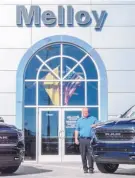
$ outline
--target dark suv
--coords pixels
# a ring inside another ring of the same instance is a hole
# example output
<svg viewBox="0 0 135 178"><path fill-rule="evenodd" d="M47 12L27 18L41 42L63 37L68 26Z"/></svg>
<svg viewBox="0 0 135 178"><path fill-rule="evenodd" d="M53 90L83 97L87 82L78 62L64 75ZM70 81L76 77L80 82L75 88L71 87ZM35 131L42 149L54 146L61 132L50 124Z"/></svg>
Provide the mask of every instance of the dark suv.
<svg viewBox="0 0 135 178"><path fill-rule="evenodd" d="M14 126L6 124L1 120L0 121L0 172L3 173L14 173L19 167L24 158L24 144L23 133Z"/></svg>
<svg viewBox="0 0 135 178"><path fill-rule="evenodd" d="M127 111L118 118L118 117L112 120L108 120L108 121L104 123L100 123L97 127L93 129L94 133L94 135L93 139L91 143L91 147L93 152L93 156L99 170L104 173L114 173L118 168L119 164L135 164L135 106L133 106Z"/></svg>

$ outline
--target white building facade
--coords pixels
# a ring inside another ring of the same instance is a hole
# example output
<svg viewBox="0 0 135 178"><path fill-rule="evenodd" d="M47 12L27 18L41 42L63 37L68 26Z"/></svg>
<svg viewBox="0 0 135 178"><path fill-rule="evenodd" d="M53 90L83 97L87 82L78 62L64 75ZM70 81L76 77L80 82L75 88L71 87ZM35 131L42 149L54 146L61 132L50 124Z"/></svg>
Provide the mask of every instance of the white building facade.
<svg viewBox="0 0 135 178"><path fill-rule="evenodd" d="M0 83L0 116L4 119L6 123L13 124L24 130L25 135L26 155L25 159L41 162L50 161L80 161L79 148L74 143L74 132L76 120L81 116L82 107L88 107L90 110L90 114L96 117L101 121L107 121L110 117L119 115L135 104L135 83L134 79L135 73L135 21L134 17L135 13L135 1L93 0L58 0L57 3L53 0L0 0Z"/></svg>

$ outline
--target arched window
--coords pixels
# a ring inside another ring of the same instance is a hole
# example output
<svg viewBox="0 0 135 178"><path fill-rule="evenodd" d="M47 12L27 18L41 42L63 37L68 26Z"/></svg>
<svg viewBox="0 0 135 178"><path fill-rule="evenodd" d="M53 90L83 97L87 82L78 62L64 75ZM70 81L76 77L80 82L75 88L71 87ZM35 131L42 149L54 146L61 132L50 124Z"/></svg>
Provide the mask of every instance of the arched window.
<svg viewBox="0 0 135 178"><path fill-rule="evenodd" d="M66 106L77 106L98 107L99 104L98 97L99 94L98 85L100 78L98 75L98 70L91 57L88 53L81 48L72 44L64 43L55 43L57 44L52 44L44 47L40 49L30 58L25 70L24 76L25 88L25 95L24 106L31 107L36 105L41 106L47 106L51 107L56 106L62 107Z"/></svg>
<svg viewBox="0 0 135 178"><path fill-rule="evenodd" d="M107 77L105 68L103 62L100 57L94 49L88 44L81 40L77 38L65 35L60 35L47 38L40 41L30 48L23 57L21 61L17 71L16 108L16 125L22 130L23 126L24 107L32 107L45 106L49 105L50 107L57 106L64 107L75 106L94 106L98 108L98 113L99 119L103 121L107 120L108 114L108 100L107 81ZM55 93L52 92L54 96L59 95L59 101L55 102L49 91L51 87L53 91L55 87ZM64 91L68 90L69 86L76 86L73 89L74 93L70 92L66 92L66 95ZM60 89L57 95L56 90L57 86ZM77 77L73 80L73 75ZM48 80L44 78L46 77L50 77Z"/></svg>

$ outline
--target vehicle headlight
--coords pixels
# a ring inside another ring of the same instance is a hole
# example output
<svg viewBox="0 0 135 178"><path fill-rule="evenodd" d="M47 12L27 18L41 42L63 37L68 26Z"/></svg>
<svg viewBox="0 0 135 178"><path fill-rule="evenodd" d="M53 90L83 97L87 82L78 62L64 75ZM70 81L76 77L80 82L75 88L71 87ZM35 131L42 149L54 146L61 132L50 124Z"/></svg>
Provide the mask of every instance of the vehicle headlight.
<svg viewBox="0 0 135 178"><path fill-rule="evenodd" d="M22 140L24 140L23 132L19 131L21 132L18 132L18 137L19 141Z"/></svg>

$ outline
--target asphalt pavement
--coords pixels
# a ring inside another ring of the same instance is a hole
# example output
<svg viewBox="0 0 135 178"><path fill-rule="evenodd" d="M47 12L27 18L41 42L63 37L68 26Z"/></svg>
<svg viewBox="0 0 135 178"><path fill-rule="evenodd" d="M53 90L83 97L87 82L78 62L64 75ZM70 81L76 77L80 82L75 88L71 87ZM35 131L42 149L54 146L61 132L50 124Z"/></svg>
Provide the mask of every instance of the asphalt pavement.
<svg viewBox="0 0 135 178"><path fill-rule="evenodd" d="M102 178L115 178L119 177L124 178L135 176L135 165L120 165L118 170L113 174L106 174L100 173L96 166L95 167L95 173L93 174L84 174L82 168L81 164L79 163L45 163L41 164L31 163L24 162L20 167L18 170L18 171L11 175L1 175L0 177L7 177L11 176L13 178L22 178L26 177L31 178L29 177L44 178L83 178L91 176L94 178L98 178L102 176Z"/></svg>

